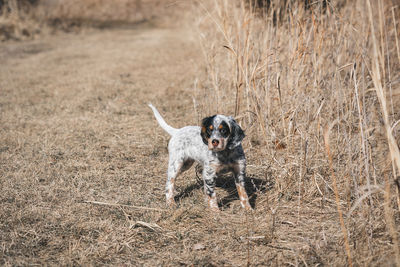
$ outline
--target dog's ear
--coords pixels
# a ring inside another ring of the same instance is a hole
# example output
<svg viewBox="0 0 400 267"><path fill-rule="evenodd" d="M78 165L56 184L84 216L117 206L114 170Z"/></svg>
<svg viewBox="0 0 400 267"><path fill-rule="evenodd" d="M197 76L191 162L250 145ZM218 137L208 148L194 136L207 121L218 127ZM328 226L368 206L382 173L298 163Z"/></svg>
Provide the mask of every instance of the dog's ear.
<svg viewBox="0 0 400 267"><path fill-rule="evenodd" d="M209 138L211 134L210 130L210 126L213 125L213 122L215 115L213 116L207 117L202 120L201 127L201 132L200 134L204 143L204 144L208 145L208 138Z"/></svg>
<svg viewBox="0 0 400 267"><path fill-rule="evenodd" d="M227 145L228 149L232 149L240 145L242 141L245 136L245 134L244 132L234 119L233 117L229 117L229 120L231 128L231 132Z"/></svg>

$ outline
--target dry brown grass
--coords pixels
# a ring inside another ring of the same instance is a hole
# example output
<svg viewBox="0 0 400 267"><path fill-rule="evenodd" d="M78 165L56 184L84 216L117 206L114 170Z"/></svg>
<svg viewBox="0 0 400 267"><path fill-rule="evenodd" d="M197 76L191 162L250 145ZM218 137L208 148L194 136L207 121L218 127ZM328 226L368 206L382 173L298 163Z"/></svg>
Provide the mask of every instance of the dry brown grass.
<svg viewBox="0 0 400 267"><path fill-rule="evenodd" d="M371 2L371 10L361 1L340 1L325 8L317 3L307 9L293 1L286 1L286 8L273 1L269 9L252 12L249 1L195 1L192 7L182 2L175 7L183 13L168 18L176 24L147 24L140 28L79 29L79 34L40 35L36 40L22 42L8 41L0 45L0 247L0 265L34 265L235 266L279 266L283 265L310 266L324 265L387 266L399 265L399 207L396 188L398 152L400 101L399 7L388 1ZM218 178L217 186L222 212L214 215L205 207L202 190L192 169L177 179L179 207L175 209L165 208L164 189L167 158L166 146L168 137L158 126L147 106L148 101L154 103L170 124L176 127L198 123L203 116L215 113L235 114L246 132L244 145L248 162L248 189L255 211L247 215L240 207L232 177L227 176ZM98 13L86 8L81 13L73 3L65 6L66 20L98 20L110 16L103 24L120 18L123 23L140 18L102 1L85 1L82 5L97 2ZM110 15L96 17L104 11Z"/></svg>
<svg viewBox="0 0 400 267"><path fill-rule="evenodd" d="M210 78L196 94L199 110L228 113L235 113L245 128L249 137L246 144L250 152L258 156L253 164L259 168L264 165L266 175L275 182L274 189L256 200L267 202L270 209L275 209L289 200L296 214L292 219L296 228L309 220L310 212L307 207L313 206L312 210L321 212L317 217L320 222L309 233L304 227L300 237L312 244L326 239L326 235L317 229L323 224L329 228L341 226L343 233L335 236L337 253L347 255L348 265L390 264L399 265L398 232L399 211L396 201L400 157L398 151L400 132L398 127L400 99L398 40L399 7L390 1L375 1L370 11L363 1L333 2L324 8L320 1L305 9L301 2L290 1L284 2L272 1L269 9L254 13L250 12L252 5L228 1L216 1L208 4L198 4L205 14L198 24L199 30L203 35L203 49L208 66L207 70ZM343 265L328 255L329 249L315 246L311 247L318 257L317 263L307 253L300 250L296 259L306 265L315 263ZM324 212L334 212L333 206L326 207L326 203L337 204L337 215L329 219ZM323 140L325 126L330 128L330 145ZM389 189L385 195L385 172L391 177ZM287 13L277 21L276 14L282 14L282 7ZM384 217L384 207L387 203L388 216ZM215 100L211 101L206 96L215 95Z"/></svg>
<svg viewBox="0 0 400 267"><path fill-rule="evenodd" d="M150 0L117 0L113 1L99 0L85 0L81 1L75 0L4 0L0 6L0 41L12 39L15 40L25 40L53 33L57 30L70 31L80 31L85 27L105 28L122 27L130 28L153 20L161 15L172 14L175 10L169 7L172 1Z"/></svg>
<svg viewBox="0 0 400 267"><path fill-rule="evenodd" d="M35 1L30 2L30 1L5 0L0 2L0 41L12 39L17 40L23 40L31 38L40 33L40 23L33 18L31 10L35 9L36 5Z"/></svg>
<svg viewBox="0 0 400 267"><path fill-rule="evenodd" d="M87 0L83 1L73 0L60 0L56 5L51 6L48 2L46 6L48 11L48 20L52 23L69 30L71 27L92 26L106 28L118 26L120 27L124 25L127 26L134 24L141 23L151 20L154 16L161 13L169 1L151 0L118 0L114 1L100 0Z"/></svg>

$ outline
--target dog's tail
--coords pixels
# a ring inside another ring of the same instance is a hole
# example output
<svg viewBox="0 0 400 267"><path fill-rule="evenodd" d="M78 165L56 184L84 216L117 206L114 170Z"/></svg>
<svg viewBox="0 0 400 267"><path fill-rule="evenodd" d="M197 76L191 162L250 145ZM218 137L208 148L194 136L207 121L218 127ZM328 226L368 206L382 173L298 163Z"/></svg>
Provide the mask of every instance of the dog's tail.
<svg viewBox="0 0 400 267"><path fill-rule="evenodd" d="M172 136L177 130L178 129L174 128L167 124L158 111L150 102L148 105L153 111L155 117L160 126L170 135Z"/></svg>

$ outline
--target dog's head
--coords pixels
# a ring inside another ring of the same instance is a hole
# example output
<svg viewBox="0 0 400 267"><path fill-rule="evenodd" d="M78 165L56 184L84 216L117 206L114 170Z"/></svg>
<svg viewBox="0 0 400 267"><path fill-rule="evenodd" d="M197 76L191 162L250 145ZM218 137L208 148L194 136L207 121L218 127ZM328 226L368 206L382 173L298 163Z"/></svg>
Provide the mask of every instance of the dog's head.
<svg viewBox="0 0 400 267"><path fill-rule="evenodd" d="M222 151L226 149L232 149L240 145L245 135L242 129L232 117L227 117L223 115L215 115L213 116L207 117L202 120L201 131L201 135L203 142L207 145L209 150L211 150L215 152Z"/></svg>

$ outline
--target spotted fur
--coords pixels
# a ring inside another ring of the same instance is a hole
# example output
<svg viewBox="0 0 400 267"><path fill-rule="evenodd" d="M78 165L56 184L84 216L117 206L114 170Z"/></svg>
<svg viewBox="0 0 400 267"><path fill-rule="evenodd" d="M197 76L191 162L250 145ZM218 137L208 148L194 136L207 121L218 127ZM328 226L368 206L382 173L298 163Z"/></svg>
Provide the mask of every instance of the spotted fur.
<svg viewBox="0 0 400 267"><path fill-rule="evenodd" d="M171 137L168 147L169 153L169 159L167 175L166 192L166 202L170 205L174 205L174 186L175 180L179 174L190 168L195 161L203 166L203 171L204 189L206 196L206 200L210 208L214 210L219 210L215 190L215 182L217 174L222 171L229 171L233 172L237 189L242 207L247 209L251 209L245 187L245 177L246 161L241 142L245 136L243 131L233 118L222 115L215 115L203 119L201 127L197 126L188 126L178 129L176 129L168 125L153 105L149 104L150 108L152 109L156 119L160 125Z"/></svg>

